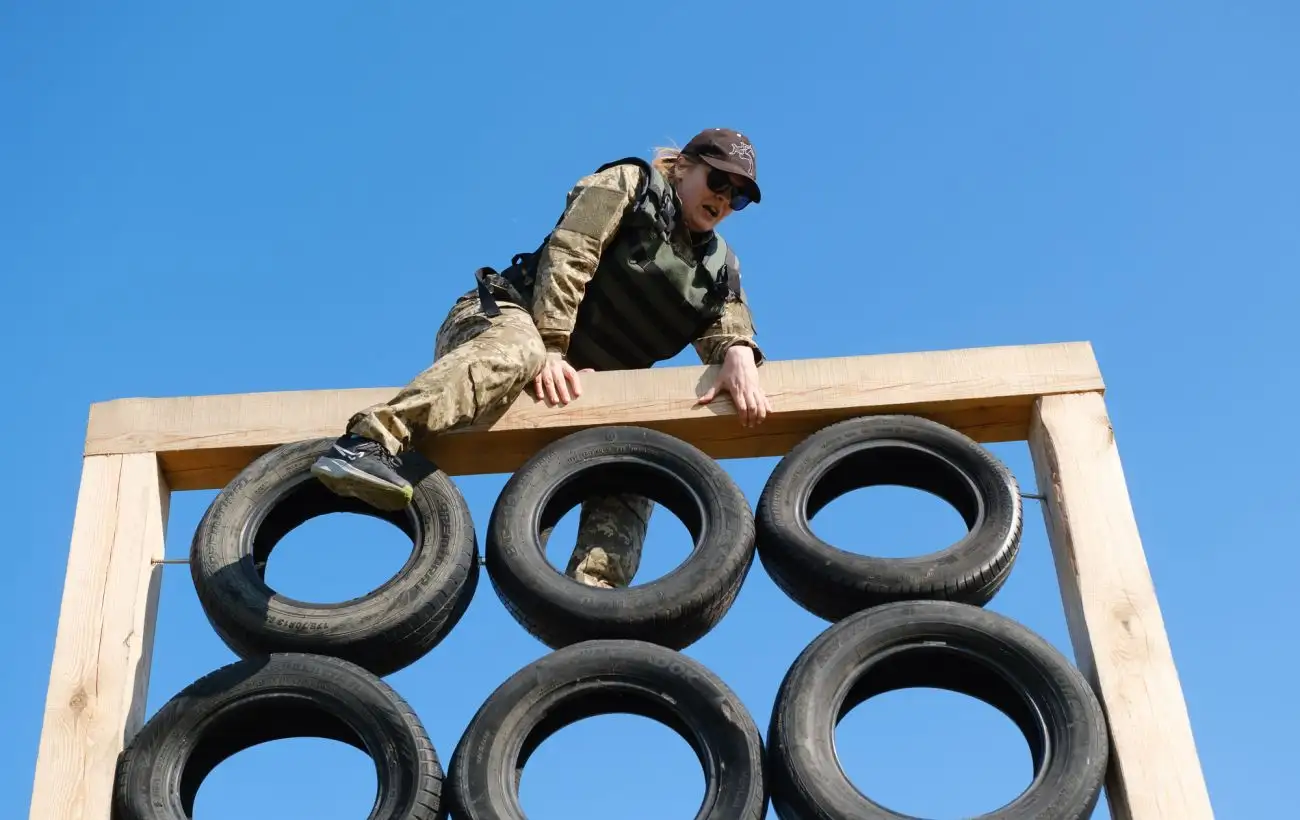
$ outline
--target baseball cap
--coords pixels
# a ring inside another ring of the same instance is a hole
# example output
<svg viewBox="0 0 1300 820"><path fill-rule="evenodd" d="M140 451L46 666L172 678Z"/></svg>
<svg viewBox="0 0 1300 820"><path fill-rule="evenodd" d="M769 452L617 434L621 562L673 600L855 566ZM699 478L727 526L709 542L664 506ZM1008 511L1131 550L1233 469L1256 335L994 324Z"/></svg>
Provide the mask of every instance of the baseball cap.
<svg viewBox="0 0 1300 820"><path fill-rule="evenodd" d="M682 153L698 156L701 160L713 167L726 172L735 174L749 181L750 198L755 204L761 200L761 194L756 178L756 159L753 145L747 137L738 131L722 128L710 128L699 133L682 149Z"/></svg>

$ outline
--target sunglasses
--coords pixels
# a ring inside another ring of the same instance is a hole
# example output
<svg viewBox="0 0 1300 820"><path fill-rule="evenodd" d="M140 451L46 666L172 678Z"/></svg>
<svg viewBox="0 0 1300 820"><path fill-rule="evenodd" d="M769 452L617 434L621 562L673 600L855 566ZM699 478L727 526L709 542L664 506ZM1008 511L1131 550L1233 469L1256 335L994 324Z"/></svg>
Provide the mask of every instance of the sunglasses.
<svg viewBox="0 0 1300 820"><path fill-rule="evenodd" d="M713 192L721 194L731 193L730 204L733 211L743 210L752 200L743 190L735 185L728 174L715 168L710 168L706 180L707 185Z"/></svg>

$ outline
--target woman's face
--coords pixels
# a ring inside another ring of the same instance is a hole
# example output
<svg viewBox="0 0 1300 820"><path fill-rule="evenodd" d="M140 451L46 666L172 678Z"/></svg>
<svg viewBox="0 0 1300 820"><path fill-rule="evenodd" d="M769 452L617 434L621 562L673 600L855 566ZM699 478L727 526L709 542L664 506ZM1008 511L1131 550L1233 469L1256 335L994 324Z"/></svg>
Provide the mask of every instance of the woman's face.
<svg viewBox="0 0 1300 820"><path fill-rule="evenodd" d="M713 191L708 184L708 176L713 169L705 163L695 161L688 166L675 186L683 207L683 219L690 230L698 232L711 231L732 212L730 201L733 193L743 191L743 180L735 175L726 175L734 188L724 186L721 192Z"/></svg>

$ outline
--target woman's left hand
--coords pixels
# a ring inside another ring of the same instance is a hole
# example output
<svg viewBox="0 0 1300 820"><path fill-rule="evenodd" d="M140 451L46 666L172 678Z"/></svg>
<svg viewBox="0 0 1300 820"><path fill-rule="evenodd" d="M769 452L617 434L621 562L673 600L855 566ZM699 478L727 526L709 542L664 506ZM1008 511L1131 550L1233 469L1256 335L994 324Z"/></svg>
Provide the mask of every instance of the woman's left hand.
<svg viewBox="0 0 1300 820"><path fill-rule="evenodd" d="M753 349L737 343L726 350L723 366L715 383L699 400L698 404L709 404L721 389L729 393L744 427L760 425L772 408L771 403L765 394L761 385Z"/></svg>

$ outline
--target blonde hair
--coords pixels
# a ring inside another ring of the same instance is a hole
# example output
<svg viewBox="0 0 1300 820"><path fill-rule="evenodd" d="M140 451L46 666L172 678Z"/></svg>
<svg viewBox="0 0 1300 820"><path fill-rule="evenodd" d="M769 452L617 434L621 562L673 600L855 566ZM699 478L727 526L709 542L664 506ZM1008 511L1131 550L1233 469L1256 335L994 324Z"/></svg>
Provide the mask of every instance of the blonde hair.
<svg viewBox="0 0 1300 820"><path fill-rule="evenodd" d="M655 147L654 152L654 158L651 163L658 170L672 183L676 183L680 178L683 172L696 162L694 158L683 154L680 149L668 147Z"/></svg>

